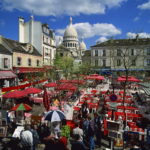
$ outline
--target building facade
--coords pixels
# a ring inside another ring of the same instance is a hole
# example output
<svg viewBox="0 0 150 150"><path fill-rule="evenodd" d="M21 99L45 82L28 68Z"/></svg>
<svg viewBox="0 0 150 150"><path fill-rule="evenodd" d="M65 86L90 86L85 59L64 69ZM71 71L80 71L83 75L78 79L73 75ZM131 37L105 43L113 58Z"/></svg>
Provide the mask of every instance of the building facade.
<svg viewBox="0 0 150 150"><path fill-rule="evenodd" d="M56 47L55 42L54 31L49 28L48 24L42 24L41 22L37 21L35 21L33 16L32 15L30 21L26 22L24 20L22 17L19 17L19 42L24 43L29 43L35 47L43 57L43 59L42 61L44 66L49 66L53 65L54 57L55 59Z"/></svg>
<svg viewBox="0 0 150 150"><path fill-rule="evenodd" d="M0 62L1 62L1 66L3 70L12 70L12 73L15 74L11 76L14 78L14 77L18 80L14 82L16 83L11 84L14 85L12 86L16 85L21 81L27 77L32 77L42 72L45 72L45 69L43 68L43 64L42 62L43 58L42 56L34 46L29 43L23 43L2 37L1 38L1 51L2 49L5 53L5 56L3 53L3 56ZM7 56L6 54L7 52ZM5 61L4 59L5 57Z"/></svg>
<svg viewBox="0 0 150 150"><path fill-rule="evenodd" d="M114 40L112 39L102 43L97 44L91 47L91 65L98 70L104 71L108 70L113 71L124 71L127 69L134 72L137 71L144 71L142 72L149 76L150 74L150 39L141 39L137 38L135 39L124 39Z"/></svg>
<svg viewBox="0 0 150 150"><path fill-rule="evenodd" d="M16 76L17 77L15 73L13 72L12 67L12 58L13 52L12 54L11 50L5 42L4 44L3 38L4 37L0 36L0 88L5 87L7 87L13 85L15 81Z"/></svg>

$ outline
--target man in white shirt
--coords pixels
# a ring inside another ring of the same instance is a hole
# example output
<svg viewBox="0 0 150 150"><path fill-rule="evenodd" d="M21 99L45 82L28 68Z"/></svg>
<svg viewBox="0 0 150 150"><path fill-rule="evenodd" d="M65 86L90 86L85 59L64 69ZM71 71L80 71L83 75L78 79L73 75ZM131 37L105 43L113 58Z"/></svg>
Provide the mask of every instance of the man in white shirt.
<svg viewBox="0 0 150 150"><path fill-rule="evenodd" d="M25 125L25 130L21 131L20 136L21 143L22 145L22 149L25 150L33 150L33 135L31 131L30 130L30 126L29 125Z"/></svg>
<svg viewBox="0 0 150 150"><path fill-rule="evenodd" d="M78 140L83 141L83 130L79 127L79 123L76 123L76 128L73 129L73 135L77 135L77 133L80 137L80 139Z"/></svg>

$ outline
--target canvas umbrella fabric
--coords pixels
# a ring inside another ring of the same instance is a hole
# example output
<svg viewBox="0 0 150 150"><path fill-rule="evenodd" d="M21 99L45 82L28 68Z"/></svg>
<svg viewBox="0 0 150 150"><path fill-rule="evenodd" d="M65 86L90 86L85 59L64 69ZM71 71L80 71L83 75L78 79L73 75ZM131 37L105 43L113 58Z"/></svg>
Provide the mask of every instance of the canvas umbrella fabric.
<svg viewBox="0 0 150 150"><path fill-rule="evenodd" d="M3 98L21 98L27 96L27 93L23 91L12 91L14 92L10 92L3 95Z"/></svg>
<svg viewBox="0 0 150 150"><path fill-rule="evenodd" d="M64 113L62 111L58 110L55 110L47 112L47 114L45 116L45 120L51 121L49 122L61 121L66 118Z"/></svg>
<svg viewBox="0 0 150 150"><path fill-rule="evenodd" d="M20 104L19 104L15 106L10 110L13 111L28 111L32 110L32 106L31 108L29 105L22 103Z"/></svg>
<svg viewBox="0 0 150 150"><path fill-rule="evenodd" d="M53 82L49 83L48 83L43 86L47 87L57 87L57 83Z"/></svg>
<svg viewBox="0 0 150 150"><path fill-rule="evenodd" d="M34 94L41 93L43 91L41 89L35 88L28 88L23 91L26 92L28 94Z"/></svg>

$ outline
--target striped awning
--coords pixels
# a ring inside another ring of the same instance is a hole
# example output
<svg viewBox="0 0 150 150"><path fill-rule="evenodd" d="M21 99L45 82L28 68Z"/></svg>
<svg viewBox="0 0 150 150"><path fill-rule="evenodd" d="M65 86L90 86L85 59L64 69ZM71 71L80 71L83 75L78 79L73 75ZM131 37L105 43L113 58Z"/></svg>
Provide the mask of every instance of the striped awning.
<svg viewBox="0 0 150 150"><path fill-rule="evenodd" d="M0 71L0 79L14 78L15 78L18 76L15 74L11 71Z"/></svg>

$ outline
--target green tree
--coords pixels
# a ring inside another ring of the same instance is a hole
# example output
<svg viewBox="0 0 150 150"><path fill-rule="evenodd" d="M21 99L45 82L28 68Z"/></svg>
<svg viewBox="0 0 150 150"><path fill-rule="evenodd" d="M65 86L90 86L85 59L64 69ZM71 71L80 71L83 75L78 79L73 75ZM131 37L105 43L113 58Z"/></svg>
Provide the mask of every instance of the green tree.
<svg viewBox="0 0 150 150"><path fill-rule="evenodd" d="M56 54L56 58L54 62L54 65L56 69L58 69L62 70L63 73L66 79L67 79L69 75L72 71L73 67L73 63L74 59L72 57L66 56L60 57L60 56Z"/></svg>

